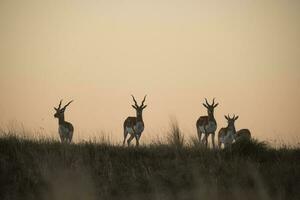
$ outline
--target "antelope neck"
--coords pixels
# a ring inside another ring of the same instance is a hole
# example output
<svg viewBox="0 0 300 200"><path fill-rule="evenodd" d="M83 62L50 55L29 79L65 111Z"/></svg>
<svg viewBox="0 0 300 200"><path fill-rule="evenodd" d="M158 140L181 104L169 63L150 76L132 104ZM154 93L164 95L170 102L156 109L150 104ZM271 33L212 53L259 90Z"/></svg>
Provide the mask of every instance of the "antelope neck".
<svg viewBox="0 0 300 200"><path fill-rule="evenodd" d="M141 115L137 115L137 117L136 117L138 122L143 122L143 120L142 113Z"/></svg>
<svg viewBox="0 0 300 200"><path fill-rule="evenodd" d="M214 114L212 112L211 115L208 111L208 117L209 121L215 121Z"/></svg>
<svg viewBox="0 0 300 200"><path fill-rule="evenodd" d="M64 121L64 116L60 116L62 117L59 117L59 124L61 124L59 125L64 124L65 120Z"/></svg>
<svg viewBox="0 0 300 200"><path fill-rule="evenodd" d="M227 129L230 129L234 131L235 134L236 132L235 125L229 125L228 123Z"/></svg>

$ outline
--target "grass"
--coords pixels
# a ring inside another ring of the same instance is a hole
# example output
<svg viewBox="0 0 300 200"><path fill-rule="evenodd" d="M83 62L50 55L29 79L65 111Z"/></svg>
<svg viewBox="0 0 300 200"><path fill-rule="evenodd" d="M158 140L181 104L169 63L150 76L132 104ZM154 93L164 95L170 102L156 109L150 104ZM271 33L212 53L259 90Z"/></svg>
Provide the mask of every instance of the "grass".
<svg viewBox="0 0 300 200"><path fill-rule="evenodd" d="M183 135L178 126L173 124L166 143L151 144L137 148L133 147L124 147L107 143L84 142L76 144L62 144L54 140L40 139L33 140L6 134L0 138L0 199L15 199L68 200L84 199L89 200L102 199L213 199L291 199L300 199L300 148L290 148L286 147L277 149L273 148L262 142L254 140L233 145L230 149L216 150L202 148L194 139L188 144L184 142Z"/></svg>

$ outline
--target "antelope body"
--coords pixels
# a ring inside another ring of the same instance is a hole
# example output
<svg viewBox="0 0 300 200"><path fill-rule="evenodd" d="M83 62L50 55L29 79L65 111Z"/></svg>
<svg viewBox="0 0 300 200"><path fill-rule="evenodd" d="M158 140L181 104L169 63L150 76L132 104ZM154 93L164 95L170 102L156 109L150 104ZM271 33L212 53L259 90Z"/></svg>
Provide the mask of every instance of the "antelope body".
<svg viewBox="0 0 300 200"><path fill-rule="evenodd" d="M123 145L125 145L125 142L128 134L130 135L129 139L127 141L128 146L129 146L131 141L135 138L136 140L136 146L139 146L139 140L143 131L144 131L144 124L142 115L143 109L144 109L148 106L146 105L144 105L145 99L146 101L146 95L144 98L140 106L137 103L133 95L132 96L133 100L135 104L131 106L136 110L136 117L129 117L124 121L123 126L124 132L124 136Z"/></svg>
<svg viewBox="0 0 300 200"><path fill-rule="evenodd" d="M244 140L250 140L251 138L251 132L247 129L242 129L238 131L237 130L235 137L235 141L238 142Z"/></svg>
<svg viewBox="0 0 300 200"><path fill-rule="evenodd" d="M199 117L199 118L196 123L197 130L199 141L201 141L202 135L203 132L204 136L201 142L205 144L206 148L207 147L208 143L208 137L211 133L213 149L214 147L215 149L215 132L217 128L217 123L214 117L214 108L215 108L219 105L217 104L219 103L215 104L215 99L213 99L213 103L210 105L207 100L207 99L204 100L207 102L203 103L203 106L207 108L207 111L208 115Z"/></svg>
<svg viewBox="0 0 300 200"><path fill-rule="evenodd" d="M73 100L71 101L62 108L61 109L62 100L61 100L58 108L54 108L56 112L54 115L55 118L58 118L59 126L58 131L60 136L61 142L65 142L70 143L72 140L74 129L73 125L69 122L65 121L64 114L65 110L73 101Z"/></svg>
<svg viewBox="0 0 300 200"><path fill-rule="evenodd" d="M225 149L226 147L231 145L235 139L236 134L235 123L234 125L235 121L240 117L236 116L238 117L233 116L231 119L229 115L224 117L227 119L228 125L226 128L221 128L218 134L218 146L220 149L222 144L224 144Z"/></svg>

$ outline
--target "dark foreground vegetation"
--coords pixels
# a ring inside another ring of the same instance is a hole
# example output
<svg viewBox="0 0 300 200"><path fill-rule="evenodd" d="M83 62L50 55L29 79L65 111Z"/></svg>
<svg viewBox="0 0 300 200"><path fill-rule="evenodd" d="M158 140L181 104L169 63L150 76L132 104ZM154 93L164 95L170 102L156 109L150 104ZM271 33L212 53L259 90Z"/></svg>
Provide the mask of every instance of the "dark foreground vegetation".
<svg viewBox="0 0 300 200"><path fill-rule="evenodd" d="M62 144L56 141L23 139L12 136L1 136L0 141L0 200L12 199L67 200L122 199L130 200L141 199L235 199L300 199L300 148L286 148L275 149L255 140L233 145L231 149L219 150L205 149L196 144L183 145L181 140L175 137L171 139L168 145L156 144L146 146L125 148L104 143L100 144L90 142L75 144Z"/></svg>

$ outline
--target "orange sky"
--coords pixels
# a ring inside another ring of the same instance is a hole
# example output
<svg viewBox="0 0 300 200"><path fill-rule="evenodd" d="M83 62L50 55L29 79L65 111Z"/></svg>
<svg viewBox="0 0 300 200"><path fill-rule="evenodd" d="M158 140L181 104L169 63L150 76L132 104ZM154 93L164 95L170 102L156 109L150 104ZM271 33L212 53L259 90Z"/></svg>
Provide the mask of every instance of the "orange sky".
<svg viewBox="0 0 300 200"><path fill-rule="evenodd" d="M241 115L236 124L237 129L249 127L258 139L278 139L290 142L299 141L298 131L300 127L299 115L300 111L300 22L300 2L295 0L287 1L252 1L217 1L207 0L169 1L165 0L155 1L62 0L58 1L18 0L0 0L0 7L0 123L5 124L12 120L17 120L32 129L44 128L47 133L56 136L58 122L53 117L53 106L57 106L60 99L75 100L66 112L66 119L74 124L76 138L88 138L101 131L107 131L115 140L122 140L122 121L129 115L134 115L130 94L141 100L144 94L148 94L147 107L144 113L146 128L143 136L144 141L164 132L168 125L170 116L176 116L186 135L196 135L195 123L199 116L207 113L202 104L204 97L211 98L216 97L220 104L215 113L220 128L226 124L223 114L233 113Z"/></svg>

